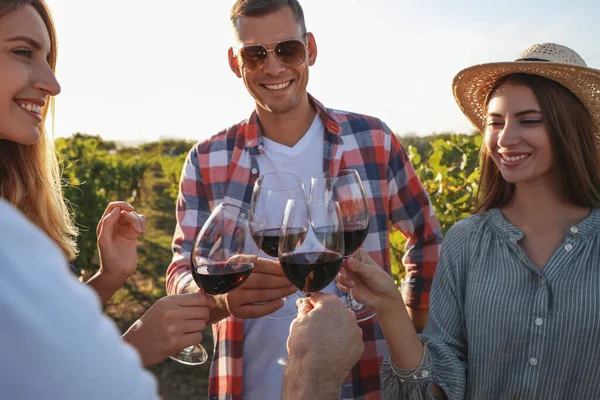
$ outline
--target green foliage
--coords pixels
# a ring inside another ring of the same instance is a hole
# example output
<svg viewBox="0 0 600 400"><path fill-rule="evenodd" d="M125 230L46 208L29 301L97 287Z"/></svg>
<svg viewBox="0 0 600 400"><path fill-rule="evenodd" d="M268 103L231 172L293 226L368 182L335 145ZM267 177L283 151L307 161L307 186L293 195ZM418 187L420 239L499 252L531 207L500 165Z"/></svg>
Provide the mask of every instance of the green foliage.
<svg viewBox="0 0 600 400"><path fill-rule="evenodd" d="M411 140L416 145L410 144L406 145L406 140L401 140L407 148L408 154L422 183L429 195L442 229L443 234L455 223L471 214L476 198L480 170L478 160L482 139L480 135L445 134L423 138L416 142ZM392 253L392 272L398 283L405 274L400 260L404 254L406 239L400 232L394 231L390 237L390 245Z"/></svg>
<svg viewBox="0 0 600 400"><path fill-rule="evenodd" d="M72 205L76 221L80 231L78 242L80 253L76 261L77 267L94 269L97 264L96 258L96 235L95 228L109 202L117 200L124 200L132 203L136 202L139 191L143 184L143 177L148 165L139 156L132 153L119 153L114 144L103 142L100 137L80 134L76 134L70 139L58 139L56 144L59 155L63 163L64 194Z"/></svg>

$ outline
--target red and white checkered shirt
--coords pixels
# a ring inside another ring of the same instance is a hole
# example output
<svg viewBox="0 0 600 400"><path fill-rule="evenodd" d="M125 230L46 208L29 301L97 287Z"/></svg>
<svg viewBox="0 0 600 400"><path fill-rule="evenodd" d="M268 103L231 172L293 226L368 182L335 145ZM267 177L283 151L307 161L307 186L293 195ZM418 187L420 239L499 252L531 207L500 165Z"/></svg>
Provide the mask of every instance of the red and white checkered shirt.
<svg viewBox="0 0 600 400"><path fill-rule="evenodd" d="M431 283L438 259L441 240L441 230L428 196L399 140L383 122L373 117L327 109L309 95L325 127L323 170L335 171L345 168L357 169L367 193L371 213L370 230L363 247L377 263L390 273L389 235L390 223L407 237L407 253L403 260L407 273L408 284L404 293L405 303L412 308L428 308ZM249 208L254 184L260 174L257 156L263 152L261 128L255 111L250 118L221 132L209 139L200 142L191 149L184 165L177 204L177 226L173 241L173 260L167 271L167 288L170 293L176 292L180 284L189 280L190 253L194 239L206 219L204 214L223 202ZM209 381L209 400L241 400L243 396L243 366L244 320L230 317L214 325L215 354ZM365 348L362 358L355 366L340 392L342 399L381 399L379 369L388 348L376 318L361 323Z"/></svg>

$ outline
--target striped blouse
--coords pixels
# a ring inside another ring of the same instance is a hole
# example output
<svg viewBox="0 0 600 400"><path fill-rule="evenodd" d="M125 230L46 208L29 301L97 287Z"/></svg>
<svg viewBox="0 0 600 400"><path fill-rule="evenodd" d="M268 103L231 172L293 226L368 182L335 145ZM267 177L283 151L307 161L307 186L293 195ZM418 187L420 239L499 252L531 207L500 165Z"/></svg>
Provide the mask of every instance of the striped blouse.
<svg viewBox="0 0 600 400"><path fill-rule="evenodd" d="M449 230L443 242L440 260L432 287L429 317L421 338L426 345L424 364L416 372L399 370L386 355L382 368L381 376L383 399L431 399L430 388L432 383L439 385L450 399L600 399L600 209L595 209L580 223L565 230L565 238L540 272L517 243L525 234L506 220L497 208L482 214L474 215L460 222Z"/></svg>

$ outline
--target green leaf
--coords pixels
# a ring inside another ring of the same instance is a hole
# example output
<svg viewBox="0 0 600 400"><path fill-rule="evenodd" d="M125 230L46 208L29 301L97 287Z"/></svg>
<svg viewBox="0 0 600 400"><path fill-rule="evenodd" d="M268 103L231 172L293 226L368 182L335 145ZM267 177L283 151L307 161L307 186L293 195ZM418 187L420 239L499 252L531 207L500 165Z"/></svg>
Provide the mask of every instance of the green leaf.
<svg viewBox="0 0 600 400"><path fill-rule="evenodd" d="M465 203L465 202L471 198L471 194L469 193L467 193L461 197L453 202L455 203L453 204L457 205Z"/></svg>

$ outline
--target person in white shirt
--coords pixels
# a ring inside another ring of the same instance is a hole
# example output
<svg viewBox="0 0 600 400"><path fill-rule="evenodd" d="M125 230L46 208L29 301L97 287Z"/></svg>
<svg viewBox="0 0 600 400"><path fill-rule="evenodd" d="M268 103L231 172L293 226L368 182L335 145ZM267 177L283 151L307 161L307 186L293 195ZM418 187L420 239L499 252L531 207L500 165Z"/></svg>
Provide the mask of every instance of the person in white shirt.
<svg viewBox="0 0 600 400"><path fill-rule="evenodd" d="M143 369L140 358L135 349L122 340L114 323L103 315L97 295L89 287L78 282L69 270L67 261L59 248L23 215L8 203L0 199L0 314L2 325L0 332L0 386L3 398L14 400L25 399L84 399L88 400L101 399L158 399L156 382L153 376Z"/></svg>
<svg viewBox="0 0 600 400"><path fill-rule="evenodd" d="M0 4L0 197L11 203L44 232L62 251L67 260L72 261L77 253L75 238L77 232L62 195L58 163L53 142L44 131L44 122L54 96L60 93L60 86L54 74L57 55L57 39L50 12L43 0L3 0ZM155 304L125 333L124 338L140 352L144 365L149 366L163 361L166 357L200 341L213 300L205 295L185 297L164 297ZM107 208L97 228L101 266L99 271L88 283L97 293L103 303L107 302L121 285L135 272L137 265L137 235L145 232L145 217L136 213L132 206L124 202L113 202ZM21 254L35 253L35 249ZM41 269L45 265L36 265Z"/></svg>

